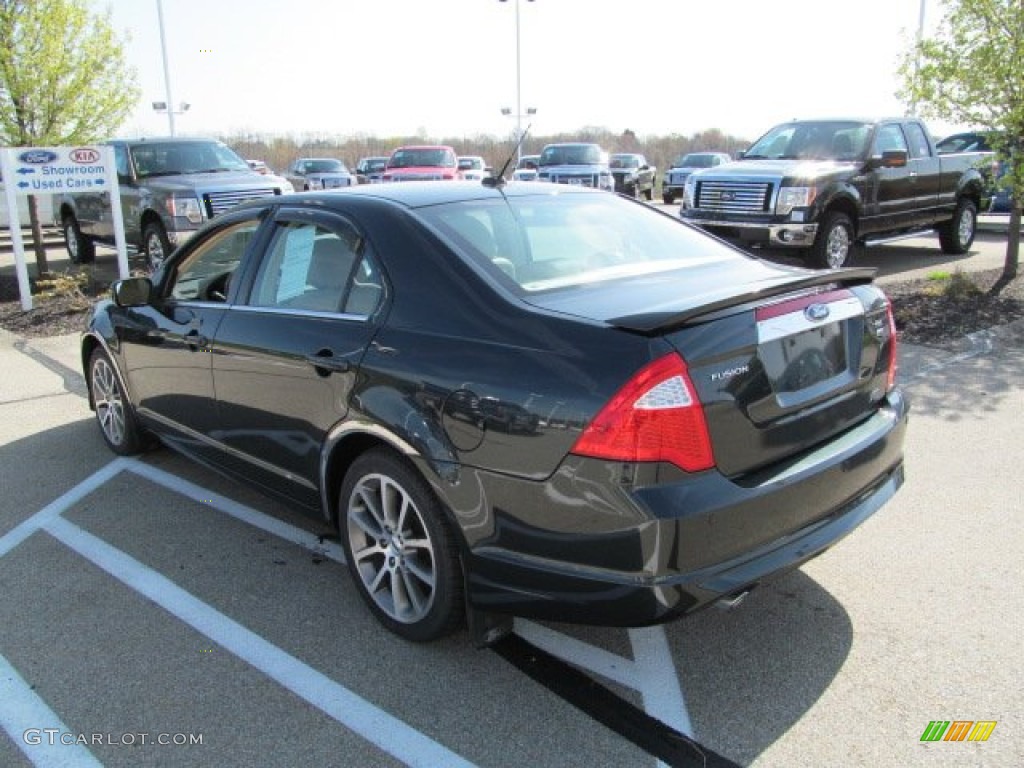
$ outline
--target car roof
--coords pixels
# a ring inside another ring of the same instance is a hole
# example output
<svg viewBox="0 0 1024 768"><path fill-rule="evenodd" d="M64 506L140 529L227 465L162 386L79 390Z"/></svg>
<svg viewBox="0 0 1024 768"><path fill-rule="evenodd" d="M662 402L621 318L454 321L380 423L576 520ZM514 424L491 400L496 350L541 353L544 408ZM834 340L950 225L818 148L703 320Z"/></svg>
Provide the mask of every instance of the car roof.
<svg viewBox="0 0 1024 768"><path fill-rule="evenodd" d="M413 209L434 205L481 200L496 200L543 195L589 194L608 195L600 190L574 186L531 183L503 186L488 185L478 181L414 181L393 184L363 185L322 192L300 192L288 195L267 197L238 206L237 210L241 208L258 208L268 206L286 206L290 204L311 204L328 209L343 206L347 199L370 199L389 202Z"/></svg>

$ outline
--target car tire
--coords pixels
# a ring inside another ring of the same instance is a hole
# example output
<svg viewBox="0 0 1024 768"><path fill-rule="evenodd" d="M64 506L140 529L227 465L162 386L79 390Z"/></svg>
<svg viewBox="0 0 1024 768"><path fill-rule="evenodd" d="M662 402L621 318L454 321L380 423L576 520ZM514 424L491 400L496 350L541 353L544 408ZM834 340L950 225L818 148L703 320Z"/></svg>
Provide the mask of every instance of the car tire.
<svg viewBox="0 0 1024 768"><path fill-rule="evenodd" d="M654 194L653 183L652 186L647 188L644 192L644 199L649 202L653 200Z"/></svg>
<svg viewBox="0 0 1024 768"><path fill-rule="evenodd" d="M836 210L826 213L819 227L815 241L810 250L810 261L813 266L824 269L834 269L848 266L852 263L855 245L853 224L849 216Z"/></svg>
<svg viewBox="0 0 1024 768"><path fill-rule="evenodd" d="M93 405L97 422L104 440L112 451L118 455L129 456L142 452L147 443L146 436L139 425L132 406L126 394L110 357L102 349L98 348L91 353L88 368L90 397Z"/></svg>
<svg viewBox="0 0 1024 768"><path fill-rule="evenodd" d="M665 205L671 205L675 202L675 197L670 194L662 194L662 198Z"/></svg>
<svg viewBox="0 0 1024 768"><path fill-rule="evenodd" d="M349 570L361 596L377 619L392 632L410 641L427 642L448 635L462 623L464 615L464 594L458 549L439 500L421 476L401 458L388 449L375 448L359 456L347 471L338 497L338 528Z"/></svg>
<svg viewBox="0 0 1024 768"><path fill-rule="evenodd" d="M143 232L143 250L149 270L154 271L160 268L169 256L171 251L171 246L163 225L154 221L145 225Z"/></svg>
<svg viewBox="0 0 1024 768"><path fill-rule="evenodd" d="M72 214L62 219L62 228L70 261L74 264L84 264L93 263L95 259L95 244L91 239L83 235L76 219Z"/></svg>
<svg viewBox="0 0 1024 768"><path fill-rule="evenodd" d="M941 249L944 253L958 255L967 253L974 241L977 225L977 209L973 201L967 198L961 198L958 202L952 218L938 229Z"/></svg>

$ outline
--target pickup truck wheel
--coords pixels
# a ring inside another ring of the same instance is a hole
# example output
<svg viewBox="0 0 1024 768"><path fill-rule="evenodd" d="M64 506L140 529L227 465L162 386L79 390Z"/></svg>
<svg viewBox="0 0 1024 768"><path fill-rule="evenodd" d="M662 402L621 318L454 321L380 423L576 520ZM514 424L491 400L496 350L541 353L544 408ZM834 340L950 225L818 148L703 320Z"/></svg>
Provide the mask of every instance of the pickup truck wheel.
<svg viewBox="0 0 1024 768"><path fill-rule="evenodd" d="M813 265L819 268L832 269L848 266L851 262L854 245L854 232L852 222L846 214L834 211L827 214L819 228L816 239L810 251L810 260Z"/></svg>
<svg viewBox="0 0 1024 768"><path fill-rule="evenodd" d="M653 184L653 185L644 191L644 199L649 202L653 200L654 193Z"/></svg>
<svg viewBox="0 0 1024 768"><path fill-rule="evenodd" d="M95 245L92 240L83 235L74 216L66 216L62 222L62 227L66 245L70 260L74 264L92 263L95 259Z"/></svg>
<svg viewBox="0 0 1024 768"><path fill-rule="evenodd" d="M153 271L158 269L170 254L171 248L169 241L162 225L156 222L151 222L144 227L143 238L144 252L149 268Z"/></svg>
<svg viewBox="0 0 1024 768"><path fill-rule="evenodd" d="M665 205L672 205L675 199L673 195L669 194L663 194L662 197Z"/></svg>
<svg viewBox="0 0 1024 768"><path fill-rule="evenodd" d="M945 254L962 254L967 253L973 243L976 231L977 211L975 204L967 198L961 198L958 203L952 219L941 226L938 230L941 248Z"/></svg>

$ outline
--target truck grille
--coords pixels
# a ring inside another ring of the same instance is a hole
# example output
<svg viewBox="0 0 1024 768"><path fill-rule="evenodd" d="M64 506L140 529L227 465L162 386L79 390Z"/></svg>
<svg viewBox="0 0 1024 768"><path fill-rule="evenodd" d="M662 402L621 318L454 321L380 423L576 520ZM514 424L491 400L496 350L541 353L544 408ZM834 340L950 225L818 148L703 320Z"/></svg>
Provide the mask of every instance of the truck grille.
<svg viewBox="0 0 1024 768"><path fill-rule="evenodd" d="M699 209L738 213L768 213L771 209L771 200L772 186L771 182L745 181L704 180L697 183L695 207Z"/></svg>
<svg viewBox="0 0 1024 768"><path fill-rule="evenodd" d="M577 185L588 187L598 187L598 175L590 174L551 174L547 180L554 183Z"/></svg>
<svg viewBox="0 0 1024 768"><path fill-rule="evenodd" d="M208 218L212 218L225 212L244 202L278 194L278 190L274 188L251 189L221 192L204 193L202 197Z"/></svg>

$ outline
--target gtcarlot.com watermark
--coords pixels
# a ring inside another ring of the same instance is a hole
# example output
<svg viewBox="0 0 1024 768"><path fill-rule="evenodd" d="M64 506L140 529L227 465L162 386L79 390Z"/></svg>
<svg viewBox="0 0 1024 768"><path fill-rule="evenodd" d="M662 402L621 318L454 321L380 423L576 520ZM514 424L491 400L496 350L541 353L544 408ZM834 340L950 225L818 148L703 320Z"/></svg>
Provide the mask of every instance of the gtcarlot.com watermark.
<svg viewBox="0 0 1024 768"><path fill-rule="evenodd" d="M31 728L24 731L22 737L25 744L32 746L44 745L91 746L101 745L116 746L138 746L145 745L178 746L203 745L203 733L151 733L145 732L131 733L77 733L54 728Z"/></svg>

